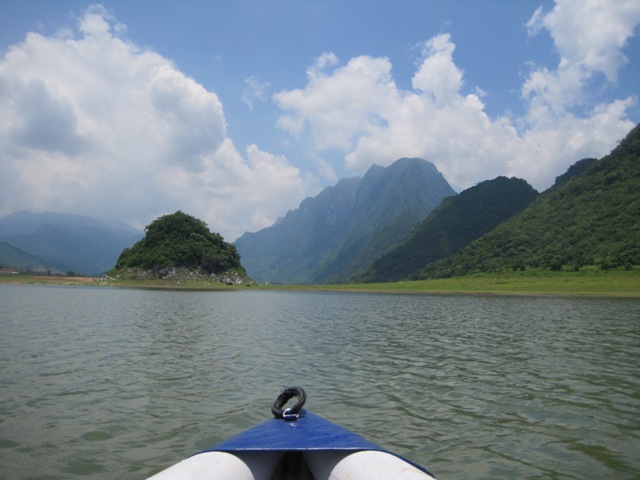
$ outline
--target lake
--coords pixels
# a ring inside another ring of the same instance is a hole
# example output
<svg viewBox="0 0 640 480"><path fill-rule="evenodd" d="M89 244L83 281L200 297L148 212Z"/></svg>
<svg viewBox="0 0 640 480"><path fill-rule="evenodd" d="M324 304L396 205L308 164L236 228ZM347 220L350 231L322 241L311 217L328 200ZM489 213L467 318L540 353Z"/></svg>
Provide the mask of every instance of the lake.
<svg viewBox="0 0 640 480"><path fill-rule="evenodd" d="M529 479L640 478L640 299L546 297L425 295L266 291L168 291L86 287L0 285L0 479L141 479L223 439L270 418L270 406L285 386L301 385L308 394L306 408L430 469L441 480L496 478Z"/></svg>

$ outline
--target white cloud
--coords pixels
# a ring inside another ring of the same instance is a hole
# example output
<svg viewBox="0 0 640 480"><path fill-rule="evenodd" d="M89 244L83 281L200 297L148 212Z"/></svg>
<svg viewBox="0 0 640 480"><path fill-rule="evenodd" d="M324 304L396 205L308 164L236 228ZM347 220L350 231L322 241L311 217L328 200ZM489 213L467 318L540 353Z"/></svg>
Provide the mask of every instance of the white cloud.
<svg viewBox="0 0 640 480"><path fill-rule="evenodd" d="M136 46L122 36L126 30L101 7L90 7L80 19L78 32L62 31L53 38L30 32L22 43L12 46L0 61L0 216L19 209L51 210L115 216L142 227L158 216L180 209L207 221L212 229L232 240L245 231L264 227L305 196L304 186L298 169L291 166L285 158L261 152L257 146L250 146L244 159L227 136L223 107L217 95L183 74L168 60L155 52Z"/></svg>
<svg viewBox="0 0 640 480"><path fill-rule="evenodd" d="M403 156L418 156L434 161L449 181L459 186L472 184L493 175L498 175L510 157L503 149L504 144L512 142L516 130L503 120L491 122L484 112L484 104L476 94L463 95L460 91L463 85L462 71L454 64L452 56L455 47L448 35L443 34L426 41L421 51L424 55L413 78L413 91L400 91L391 76L391 65L388 59L363 56L351 59L347 65L321 74L314 68L306 88L279 93L273 98L286 113L280 119L281 127L300 135L306 125L311 131L318 149L343 149L346 163L353 172L361 173L373 163L385 165Z"/></svg>
<svg viewBox="0 0 640 480"><path fill-rule="evenodd" d="M532 16L529 20L526 25L528 32L530 36L535 36L540 32L543 27L543 7L539 6L535 11Z"/></svg>
<svg viewBox="0 0 640 480"><path fill-rule="evenodd" d="M200 217L208 223L217 227L218 231L235 233L228 240L232 240L246 231L255 231L270 226L285 211L292 208L292 202L298 202L304 198L306 190L298 169L290 164L284 156L275 155L261 150L255 145L248 146L245 153L247 161L237 152L230 139L226 139L217 151L207 154L203 159L204 167L202 172L195 172L176 166L164 172L163 176L156 182L161 186L182 191L181 197L189 197L194 191L199 193L189 201L194 211L202 212Z"/></svg>
<svg viewBox="0 0 640 480"><path fill-rule="evenodd" d="M521 93L526 112L518 117L492 117L487 114L481 85L466 85L463 69L455 63L455 40L448 34L435 35L420 46L411 88L397 88L390 59L362 55L340 62L335 54L325 51L308 68L306 85L271 96L281 112L277 125L293 137L292 142L315 167L313 174L294 167L284 156L262 150L254 144L239 152L228 135L223 106L218 96L181 72L168 58L128 41L125 28L102 7L90 7L80 19L76 30L62 30L54 37L29 32L22 43L10 47L0 61L0 216L23 208L116 216L141 227L156 217L180 209L207 221L212 229L232 240L245 231L266 227L310 193L323 187L318 179L335 182L345 169L360 175L374 162L384 166L403 156L417 156L433 161L455 188L461 189L497 175L515 175L526 179L539 189L545 188L571 164L583 157L605 155L633 126L627 117L635 98L604 99L599 93L614 91L618 73L628 60L623 49L640 21L640 4L634 0L559 0L551 11L536 10L527 25L530 35L550 34L559 55L558 65L533 65L523 81ZM266 98L271 85L249 76L242 99L250 108Z"/></svg>
<svg viewBox="0 0 640 480"><path fill-rule="evenodd" d="M445 105L454 101L463 85L463 73L455 64L452 57L455 47L448 34L441 34L427 41L423 48L423 54L424 60L413 78L412 83L414 89L432 96L436 104Z"/></svg>
<svg viewBox="0 0 640 480"><path fill-rule="evenodd" d="M346 66L334 70L330 75L320 70L336 63L336 57L325 53L308 72L309 81L306 88L280 92L274 95L274 99L280 108L292 112L279 118L280 127L294 134L300 134L308 123L311 129L315 147L321 149L332 148L349 149L358 136L374 131L382 121L380 110L384 107L377 102L384 102L397 91L390 73L391 65L387 58L374 58L363 56L351 59Z"/></svg>
<svg viewBox="0 0 640 480"><path fill-rule="evenodd" d="M556 5L549 14L543 15L541 7L537 10L527 24L530 34L536 34L543 28L549 30L561 58L559 70L579 69L588 74L595 72L603 73L610 82L616 82L618 70L628 61L622 50L640 21L640 3L635 0L556 0Z"/></svg>
<svg viewBox="0 0 640 480"><path fill-rule="evenodd" d="M616 82L619 69L627 63L628 59L622 51L640 21L640 3L633 0L621 0L614 2L607 0L558 0L554 8L547 14L543 14L541 7L535 12L527 24L530 35L538 34L542 29L546 29L552 38L560 57L560 61L556 69L550 70L545 67L535 67L522 87L523 96L531 101L533 113L532 120L537 122L541 107L555 115L561 115L575 107L587 106L591 100L587 95L586 86L597 74L602 74L611 84Z"/></svg>
<svg viewBox="0 0 640 480"><path fill-rule="evenodd" d="M336 55L331 52L325 52L318 57L312 66L307 69L307 77L311 80L323 76L323 70L338 64L338 59Z"/></svg>
<svg viewBox="0 0 640 480"><path fill-rule="evenodd" d="M345 66L339 66L335 55L324 53L308 71L308 82L306 87L277 93L273 99L283 112L279 120L279 127L299 137L310 133L318 150L338 149L343 152L345 165L355 173L361 173L373 163L387 165L402 156L418 156L434 162L452 185L459 190L501 174L523 177L539 189L547 188L569 165L586 156L599 157L609 152L633 126L626 113L636 99L628 98L602 102L589 89L594 74L602 73L607 80L613 81L626 60L622 49L640 20L640 3L628 1L560 1L548 15L538 8L527 25L530 35L548 29L562 58L556 67L535 67L523 83L522 96L528 111L519 118L490 118L479 94L465 92L464 73L454 62L455 45L448 34L437 35L424 43L410 90L398 90L391 74L391 64L388 59L362 56L351 59ZM468 92L481 92L481 86L470 86Z"/></svg>
<svg viewBox="0 0 640 480"><path fill-rule="evenodd" d="M522 95L528 106L527 114L519 119L526 156L515 162L515 171L529 171L533 181L548 183L554 171L558 174L568 165L579 158L604 156L634 125L627 117L627 112L637 100L632 97L605 102L591 92L590 88L602 74L611 86L616 82L619 69L628 61L622 50L640 22L640 3L633 0L610 1L606 0L557 0L554 8L545 15L540 7L526 24L531 35L538 34L544 29L548 31L561 58L555 69L544 67L534 67L522 86Z"/></svg>
<svg viewBox="0 0 640 480"><path fill-rule="evenodd" d="M256 101L266 101L268 98L266 92L270 86L270 82L260 82L254 75L245 80L245 88L241 96L241 100L252 110Z"/></svg>

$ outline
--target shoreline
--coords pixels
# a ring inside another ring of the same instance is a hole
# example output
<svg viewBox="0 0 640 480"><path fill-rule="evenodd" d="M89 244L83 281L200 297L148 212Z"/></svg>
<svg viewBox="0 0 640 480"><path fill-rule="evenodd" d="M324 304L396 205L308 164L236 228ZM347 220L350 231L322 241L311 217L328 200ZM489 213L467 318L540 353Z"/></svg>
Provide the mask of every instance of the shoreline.
<svg viewBox="0 0 640 480"><path fill-rule="evenodd" d="M485 274L445 279L437 279L368 284L303 285L276 285L262 284L229 286L220 283L200 280L190 281L144 280L115 280L108 277L82 277L31 275L0 275L0 284L34 285L86 286L170 290L209 291L233 291L250 289L264 291L290 291L405 294L482 295L545 296L605 297L622 298L640 298L640 269L627 271L621 270L574 272L517 272Z"/></svg>

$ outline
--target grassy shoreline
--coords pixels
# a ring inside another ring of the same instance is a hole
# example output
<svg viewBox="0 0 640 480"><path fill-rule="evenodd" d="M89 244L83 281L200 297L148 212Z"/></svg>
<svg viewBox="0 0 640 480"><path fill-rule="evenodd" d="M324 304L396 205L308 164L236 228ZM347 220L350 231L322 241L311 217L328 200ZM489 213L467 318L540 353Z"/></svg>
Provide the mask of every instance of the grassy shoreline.
<svg viewBox="0 0 640 480"><path fill-rule="evenodd" d="M525 272L482 274L463 277L387 283L340 285L312 285L280 286L266 287L277 289L341 291L393 293L458 294L531 295L550 295L627 297L640 298L640 270L631 271L557 272Z"/></svg>
<svg viewBox="0 0 640 480"><path fill-rule="evenodd" d="M254 285L249 288L261 290L318 291L381 293L452 294L540 295L600 296L640 298L640 269L632 270L589 270L577 272L559 272L537 271L484 274L453 278L368 284L310 285ZM173 289L194 290L230 290L247 289L247 286L227 286L218 282L198 281L128 280L115 280L102 277L62 277L35 275L0 275L0 284L42 284L84 286L108 286L126 288Z"/></svg>

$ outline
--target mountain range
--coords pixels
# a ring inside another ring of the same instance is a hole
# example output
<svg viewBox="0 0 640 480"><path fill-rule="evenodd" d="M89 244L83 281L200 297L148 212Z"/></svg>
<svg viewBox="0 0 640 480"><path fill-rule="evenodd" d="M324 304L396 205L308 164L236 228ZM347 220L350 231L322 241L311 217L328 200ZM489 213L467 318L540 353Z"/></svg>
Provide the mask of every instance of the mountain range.
<svg viewBox="0 0 640 480"><path fill-rule="evenodd" d="M599 160L589 158L578 161L557 178L553 186L540 194L522 179L501 177L480 183L456 195L439 173L428 178L418 172L422 169L438 172L431 163L417 159L401 159L386 169L375 166L362 178L345 179L312 199L308 199L273 226L255 233L246 234L236 242L248 273L263 281L290 283L376 282L464 275L483 272L534 268L552 270L568 269L575 270L591 266L598 268L632 268L640 264L640 126L636 126L610 154ZM424 197L427 192L436 194L429 198Z"/></svg>
<svg viewBox="0 0 640 480"><path fill-rule="evenodd" d="M329 283L346 281L363 271L374 260L400 241L446 197L456 193L432 163L417 158L401 158L388 167L372 166L362 178L356 177L342 180L334 186L325 188L317 197L305 199L298 208L289 212L271 227L241 236L235 243L247 272L254 280L278 283Z"/></svg>
<svg viewBox="0 0 640 480"><path fill-rule="evenodd" d="M268 228L241 236L235 243L242 265L255 281L277 283L326 283L354 281L371 282L455 276L486 272L529 269L566 270L621 268L634 269L640 265L640 126L636 126L610 154L598 160L591 158L580 160L558 177L551 188L539 194L522 179L501 177L485 181L456 194L433 164L421 159L403 158L386 168L375 165L362 177L344 179L312 198L308 198ZM144 236L141 232L125 224L75 215L21 211L0 219L0 264L35 271L70 272L89 275L102 273L114 267L120 253Z"/></svg>
<svg viewBox="0 0 640 480"><path fill-rule="evenodd" d="M358 279L362 282L382 282L403 280L417 274L425 266L439 259L449 257L476 239L487 233L525 208L538 196L538 192L524 180L515 178L507 178L502 176L492 180L485 181L462 192L458 195L445 198L439 206L424 220L417 225L404 241L377 259Z"/></svg>
<svg viewBox="0 0 640 480"><path fill-rule="evenodd" d="M599 160L585 159L572 166L567 173L557 178L555 184L533 201L529 207L470 244L455 254L424 266L414 278L425 278L458 276L490 271L517 270L532 268L555 270L578 270L585 267L632 269L640 264L640 126L636 126L610 154Z"/></svg>
<svg viewBox="0 0 640 480"><path fill-rule="evenodd" d="M0 265L6 265L32 271L51 271L55 273L70 273L85 275L94 275L103 273L112 268L123 249L131 246L143 236L142 232L120 221L98 220L84 216L51 212L37 213L24 210L14 213L0 219Z"/></svg>

